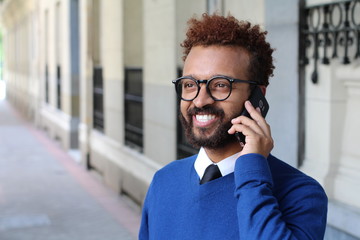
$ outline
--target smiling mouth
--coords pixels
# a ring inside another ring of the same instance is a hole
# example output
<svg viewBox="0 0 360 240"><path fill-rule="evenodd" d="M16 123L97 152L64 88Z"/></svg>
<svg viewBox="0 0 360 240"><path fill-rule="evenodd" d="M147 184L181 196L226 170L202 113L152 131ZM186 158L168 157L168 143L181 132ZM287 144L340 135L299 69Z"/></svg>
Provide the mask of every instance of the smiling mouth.
<svg viewBox="0 0 360 240"><path fill-rule="evenodd" d="M193 121L194 127L206 129L212 126L216 122L218 118L216 115L210 114L195 114L197 115L193 115Z"/></svg>
<svg viewBox="0 0 360 240"><path fill-rule="evenodd" d="M196 120L199 122L205 123L212 120L216 118L216 116L214 115L195 115Z"/></svg>
<svg viewBox="0 0 360 240"><path fill-rule="evenodd" d="M211 106L207 105L207 106L200 108L194 107L190 109L187 111L187 115L189 118L189 122L192 126L190 127L196 128L199 130L208 130L211 128L216 127L216 125L220 123L224 116L224 111L221 109L214 107L216 106Z"/></svg>

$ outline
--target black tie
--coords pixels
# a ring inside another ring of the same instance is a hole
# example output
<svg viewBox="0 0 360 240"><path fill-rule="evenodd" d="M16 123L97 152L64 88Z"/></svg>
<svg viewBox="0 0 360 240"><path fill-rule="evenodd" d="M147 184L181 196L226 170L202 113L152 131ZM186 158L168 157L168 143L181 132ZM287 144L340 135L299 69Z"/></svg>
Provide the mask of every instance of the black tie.
<svg viewBox="0 0 360 240"><path fill-rule="evenodd" d="M210 164L206 169L204 173L204 175L200 182L200 184L203 184L207 182L211 181L220 177L222 177L221 173L218 166L214 164Z"/></svg>

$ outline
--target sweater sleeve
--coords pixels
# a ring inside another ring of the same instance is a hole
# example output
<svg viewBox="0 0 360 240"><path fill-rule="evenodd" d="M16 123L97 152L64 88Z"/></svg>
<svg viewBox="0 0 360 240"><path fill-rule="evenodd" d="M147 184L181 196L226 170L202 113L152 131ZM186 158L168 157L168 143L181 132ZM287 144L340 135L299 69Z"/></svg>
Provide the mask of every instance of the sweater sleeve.
<svg viewBox="0 0 360 240"><path fill-rule="evenodd" d="M321 186L315 181L305 175L294 182L290 178L284 177L282 187L281 199L276 198L273 193L273 189L274 183L267 159L258 154L249 154L240 157L236 162L235 171L235 196L238 200L237 209L240 238L249 240L254 239L267 239L278 240L297 239L304 240L311 239L318 240L323 239L326 224L327 202L327 198Z"/></svg>

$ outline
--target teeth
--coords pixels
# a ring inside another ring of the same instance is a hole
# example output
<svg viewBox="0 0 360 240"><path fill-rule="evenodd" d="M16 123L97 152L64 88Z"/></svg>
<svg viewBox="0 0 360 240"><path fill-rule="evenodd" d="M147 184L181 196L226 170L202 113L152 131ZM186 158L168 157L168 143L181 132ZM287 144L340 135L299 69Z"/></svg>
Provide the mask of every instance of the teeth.
<svg viewBox="0 0 360 240"><path fill-rule="evenodd" d="M211 120L215 118L215 116L213 115L196 115L196 117L197 121L202 122L206 122Z"/></svg>

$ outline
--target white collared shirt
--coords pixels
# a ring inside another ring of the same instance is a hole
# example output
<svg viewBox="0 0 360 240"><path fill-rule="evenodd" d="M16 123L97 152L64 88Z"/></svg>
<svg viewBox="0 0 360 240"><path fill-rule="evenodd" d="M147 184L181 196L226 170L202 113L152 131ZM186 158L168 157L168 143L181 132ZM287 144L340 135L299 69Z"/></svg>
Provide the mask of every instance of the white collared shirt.
<svg viewBox="0 0 360 240"><path fill-rule="evenodd" d="M199 152L196 161L195 159L194 167L201 180L203 176L205 171L205 170L208 166L212 164L216 164L219 168L222 175L223 176L225 176L233 172L234 172L235 164L237 159L238 153L224 159L217 163L212 162L208 156L204 148L201 148Z"/></svg>

